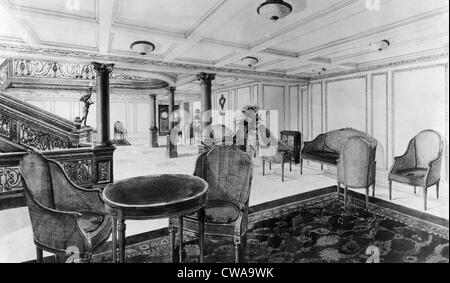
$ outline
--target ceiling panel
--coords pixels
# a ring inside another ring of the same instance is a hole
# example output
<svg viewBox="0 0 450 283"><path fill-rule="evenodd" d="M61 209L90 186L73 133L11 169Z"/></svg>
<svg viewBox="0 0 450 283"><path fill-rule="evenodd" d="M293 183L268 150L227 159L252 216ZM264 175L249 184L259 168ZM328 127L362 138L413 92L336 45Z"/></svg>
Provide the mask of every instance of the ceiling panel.
<svg viewBox="0 0 450 283"><path fill-rule="evenodd" d="M166 53L168 49L172 47L174 43L170 41L160 39L156 40L149 38L145 38L132 35L120 34L112 34L111 39L111 43L110 50L114 52L129 53L134 53L130 48L130 46L133 42L143 40L149 41L155 44L155 49L150 55L157 56L161 56Z"/></svg>
<svg viewBox="0 0 450 283"><path fill-rule="evenodd" d="M96 18L96 13L98 0L8 0L12 6L19 8L27 9L38 10L45 12L51 12L89 18Z"/></svg>
<svg viewBox="0 0 450 283"><path fill-rule="evenodd" d="M255 5L242 10L239 14L235 15L228 23L214 33L211 37L217 40L226 41L250 45L256 42L275 35L280 31L297 22L307 18L310 16L341 1L339 0L313 0L315 1L298 0L294 1L299 6L307 5L305 9L300 11L294 9L292 14L287 17L276 22L272 22L258 15L256 11L259 4L260 4L264 1L255 1ZM302 2L305 4L299 5L297 2ZM287 1L292 3L293 1Z"/></svg>
<svg viewBox="0 0 450 283"><path fill-rule="evenodd" d="M381 7L381 11L366 11L347 18L341 21L316 29L300 31L300 36L292 40L279 44L278 48L292 52L302 52L318 46L362 33L378 27L382 26L412 17L416 15L442 7L448 7L448 0L442 0L425 1L421 0L388 0Z"/></svg>
<svg viewBox="0 0 450 283"><path fill-rule="evenodd" d="M218 47L214 47L201 45L198 45L192 48L181 56L180 55L180 59L190 59L215 62L225 56L229 53L229 49L225 48Z"/></svg>
<svg viewBox="0 0 450 283"><path fill-rule="evenodd" d="M22 39L24 35L24 32L20 26L20 23L15 19L6 13L3 13L1 9L0 10L0 16L3 22L6 22L10 24L4 24L0 25L0 39L5 38Z"/></svg>
<svg viewBox="0 0 450 283"><path fill-rule="evenodd" d="M159 29L185 32L189 31L212 9L222 0L141 0L119 0L117 16L116 22L127 24L150 28L155 28Z"/></svg>
<svg viewBox="0 0 450 283"><path fill-rule="evenodd" d="M52 21L40 19L30 19L28 23L41 42L48 44L52 44L59 46L71 48L75 47L96 48L97 46L97 31L85 26L77 26L69 22L59 22L57 25Z"/></svg>

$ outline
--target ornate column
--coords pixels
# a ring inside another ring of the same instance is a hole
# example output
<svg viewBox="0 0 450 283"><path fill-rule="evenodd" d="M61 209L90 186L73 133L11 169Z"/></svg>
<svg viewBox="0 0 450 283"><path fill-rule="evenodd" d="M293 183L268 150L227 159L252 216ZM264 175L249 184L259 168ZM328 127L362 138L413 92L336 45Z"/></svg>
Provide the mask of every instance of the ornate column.
<svg viewBox="0 0 450 283"><path fill-rule="evenodd" d="M172 133L172 131L175 126L174 116L175 106L175 92L176 88L174 87L169 87L168 89L169 93L168 97L169 107L169 134L167 137L167 156L170 158L177 158L178 156L177 150L177 146L174 142L178 139L178 133Z"/></svg>
<svg viewBox="0 0 450 283"><path fill-rule="evenodd" d="M94 70L96 71L97 83L97 99L96 103L97 109L97 139L96 144L99 146L107 146L111 145L110 136L110 110L109 87L109 78L110 74L113 70L114 64L105 64L93 62Z"/></svg>
<svg viewBox="0 0 450 283"><path fill-rule="evenodd" d="M200 82L201 107L202 131L202 143L200 146L200 152L203 152L204 150L205 139L210 138L205 136L203 132L207 127L211 125L212 121L211 111L212 109L212 82L215 78L215 74L201 73L196 76Z"/></svg>
<svg viewBox="0 0 450 283"><path fill-rule="evenodd" d="M93 150L94 156L94 168L93 177L94 187L102 187L114 181L113 174L113 153L115 149L110 140L110 110L109 87L109 80L110 74L113 70L114 64L106 64L93 62L94 69L96 73L97 81L96 88L97 86L97 99L96 103L97 109L97 139L96 144Z"/></svg>
<svg viewBox="0 0 450 283"><path fill-rule="evenodd" d="M159 148L158 139L159 133L158 135L157 120L157 95L155 94L150 94L151 106L152 111L151 116L151 122L150 135L151 147L154 148Z"/></svg>

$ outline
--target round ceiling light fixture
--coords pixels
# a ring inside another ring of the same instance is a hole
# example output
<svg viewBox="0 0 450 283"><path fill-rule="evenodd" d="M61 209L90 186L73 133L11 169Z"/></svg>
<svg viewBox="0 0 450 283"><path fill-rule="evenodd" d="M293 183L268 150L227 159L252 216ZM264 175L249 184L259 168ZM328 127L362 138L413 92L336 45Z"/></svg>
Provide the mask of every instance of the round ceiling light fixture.
<svg viewBox="0 0 450 283"><path fill-rule="evenodd" d="M147 55L147 54L152 52L155 50L155 46L153 43L146 41L136 41L131 44L130 48L134 51L141 55Z"/></svg>
<svg viewBox="0 0 450 283"><path fill-rule="evenodd" d="M250 68L259 63L259 60L257 58L249 56L242 58L241 61Z"/></svg>
<svg viewBox="0 0 450 283"><path fill-rule="evenodd" d="M282 0L266 0L265 2L260 5L257 9L257 13L274 22L287 16L291 13L293 9L291 5L287 3Z"/></svg>
<svg viewBox="0 0 450 283"><path fill-rule="evenodd" d="M376 51L380 51L380 52L384 50L390 46L391 44L389 40L385 39L384 40L377 42L375 42L368 45L372 48L372 49Z"/></svg>

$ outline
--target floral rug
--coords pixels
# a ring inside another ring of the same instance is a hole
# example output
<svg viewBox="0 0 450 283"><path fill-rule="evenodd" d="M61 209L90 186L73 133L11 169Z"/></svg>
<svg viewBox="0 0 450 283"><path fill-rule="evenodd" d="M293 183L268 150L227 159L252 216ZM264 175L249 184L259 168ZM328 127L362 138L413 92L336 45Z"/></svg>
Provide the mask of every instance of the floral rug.
<svg viewBox="0 0 450 283"><path fill-rule="evenodd" d="M394 211L373 206L368 211L354 199L346 210L336 193L322 196L251 213L249 217L249 226L246 256L246 262L251 263L361 263L378 260L382 263L407 263L424 262L428 263L449 262L449 248L448 227L437 226L426 221L405 215ZM142 241L127 246L126 255L126 262L171 262L171 248L167 235ZM209 263L234 262L234 246L232 240L207 237L205 255L205 262ZM197 262L199 249L194 238L187 237L185 246L186 262ZM111 262L111 252L104 252L93 257L95 262Z"/></svg>

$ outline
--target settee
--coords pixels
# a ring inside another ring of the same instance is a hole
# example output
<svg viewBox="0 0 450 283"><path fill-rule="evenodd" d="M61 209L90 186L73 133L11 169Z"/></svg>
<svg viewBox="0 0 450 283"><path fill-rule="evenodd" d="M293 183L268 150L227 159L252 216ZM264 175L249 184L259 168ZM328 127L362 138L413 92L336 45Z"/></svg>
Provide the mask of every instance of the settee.
<svg viewBox="0 0 450 283"><path fill-rule="evenodd" d="M318 162L322 164L332 165L336 166L339 158L340 158L340 153L343 146L350 138L355 137L362 137L367 139L373 144L377 144L375 139L366 133L355 129L349 128L342 129L336 130L321 134L312 141L303 143L305 144L301 152L301 158L300 162L301 170L301 174L303 171L303 161L306 160Z"/></svg>

